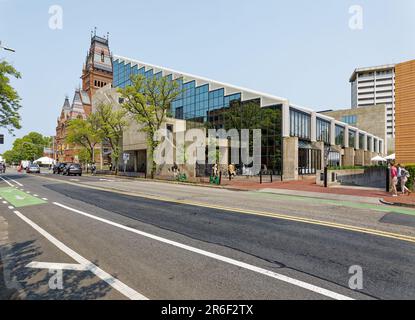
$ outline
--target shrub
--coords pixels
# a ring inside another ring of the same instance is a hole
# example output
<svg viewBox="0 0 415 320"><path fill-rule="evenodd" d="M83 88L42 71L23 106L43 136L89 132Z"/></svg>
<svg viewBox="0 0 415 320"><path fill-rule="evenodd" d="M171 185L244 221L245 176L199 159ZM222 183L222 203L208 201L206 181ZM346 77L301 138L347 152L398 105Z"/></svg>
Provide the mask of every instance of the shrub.
<svg viewBox="0 0 415 320"><path fill-rule="evenodd" d="M409 172L410 176L408 180L408 181L407 185L410 190L414 190L415 178L415 164L411 164L413 165L406 165L405 167L408 172Z"/></svg>

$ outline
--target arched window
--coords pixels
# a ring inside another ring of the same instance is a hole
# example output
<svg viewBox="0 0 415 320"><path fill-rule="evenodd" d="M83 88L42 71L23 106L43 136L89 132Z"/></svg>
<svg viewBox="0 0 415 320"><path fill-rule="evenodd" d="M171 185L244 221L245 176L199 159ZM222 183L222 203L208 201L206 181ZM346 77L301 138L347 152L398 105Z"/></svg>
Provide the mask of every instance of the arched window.
<svg viewBox="0 0 415 320"><path fill-rule="evenodd" d="M101 51L101 62L103 63L105 60L105 56L104 51Z"/></svg>

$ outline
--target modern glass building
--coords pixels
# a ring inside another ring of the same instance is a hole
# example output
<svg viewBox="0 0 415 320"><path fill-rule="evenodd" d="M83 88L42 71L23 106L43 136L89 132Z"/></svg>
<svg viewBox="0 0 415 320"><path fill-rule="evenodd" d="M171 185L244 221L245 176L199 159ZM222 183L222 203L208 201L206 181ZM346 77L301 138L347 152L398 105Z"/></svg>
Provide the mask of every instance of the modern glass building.
<svg viewBox="0 0 415 320"><path fill-rule="evenodd" d="M170 116L177 119L186 120L186 128L203 127L231 129L262 129L262 162L263 168L290 179L294 179L303 174L314 174L325 165L359 165L370 164L370 157L376 153L383 154L384 143L382 139L352 126L348 123L339 121L310 109L294 105L288 99L270 95L170 69L115 55L113 59L113 87L123 88L131 84L131 75L142 75L146 77L167 77L172 81L176 81L181 89L182 94L172 103Z"/></svg>

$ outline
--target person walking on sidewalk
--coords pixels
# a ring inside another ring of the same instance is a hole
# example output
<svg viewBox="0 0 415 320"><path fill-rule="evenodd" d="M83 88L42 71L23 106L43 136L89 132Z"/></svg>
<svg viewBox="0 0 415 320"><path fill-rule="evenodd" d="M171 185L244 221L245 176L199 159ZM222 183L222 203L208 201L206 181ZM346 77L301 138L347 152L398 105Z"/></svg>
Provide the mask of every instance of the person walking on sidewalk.
<svg viewBox="0 0 415 320"><path fill-rule="evenodd" d="M393 197L397 197L398 195L397 189L398 179L398 170L394 163L393 163L390 170L391 170L392 186Z"/></svg>
<svg viewBox="0 0 415 320"><path fill-rule="evenodd" d="M411 193L411 192L407 186L406 185L407 181L410 176L409 172L403 167L400 167L401 179L401 190L403 195L405 195L406 191L408 193L408 197Z"/></svg>

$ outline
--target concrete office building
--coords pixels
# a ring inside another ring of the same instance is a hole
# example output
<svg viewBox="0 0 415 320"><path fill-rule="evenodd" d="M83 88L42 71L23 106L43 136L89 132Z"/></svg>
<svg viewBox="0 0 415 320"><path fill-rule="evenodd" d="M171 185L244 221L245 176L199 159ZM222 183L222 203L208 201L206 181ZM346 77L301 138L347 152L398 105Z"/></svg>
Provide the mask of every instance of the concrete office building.
<svg viewBox="0 0 415 320"><path fill-rule="evenodd" d="M262 132L262 144L261 159L263 167L275 174L282 174L283 178L287 180L297 179L302 175L313 175L327 164L338 165L371 164L370 159L377 154L384 154L384 138L337 120L332 117L320 114L313 110L292 104L288 99L251 90L170 69L115 55L113 59L113 88L122 88L131 84L131 75L141 75L145 77L167 77L172 81L176 81L184 92L172 103L171 113L177 120L184 120L187 128L200 127L227 128L228 110L240 110L240 122L249 122L246 117L255 117ZM258 112L249 116L244 111L253 106L258 106ZM145 144L136 143L137 152L142 152L146 148Z"/></svg>
<svg viewBox="0 0 415 320"><path fill-rule="evenodd" d="M387 133L389 141L388 145L393 145L395 134L395 67L394 63L389 65L385 65L365 68L359 68L354 71L350 79L351 87L351 106L353 109L366 107L380 104L381 105L386 105L387 119Z"/></svg>
<svg viewBox="0 0 415 320"><path fill-rule="evenodd" d="M377 136L381 137L385 141L387 141L387 128L386 105L376 105L374 106L368 106L364 108L333 110L324 111L320 112L320 113L334 118L339 121L343 122L361 129L367 132L370 132ZM386 154L393 151L394 146L389 146L385 143L383 150L380 151Z"/></svg>

